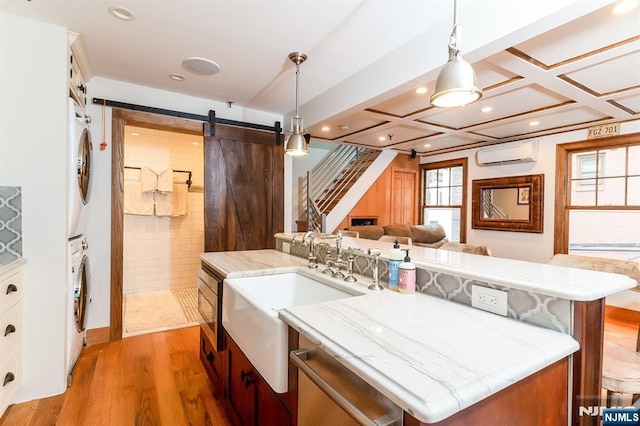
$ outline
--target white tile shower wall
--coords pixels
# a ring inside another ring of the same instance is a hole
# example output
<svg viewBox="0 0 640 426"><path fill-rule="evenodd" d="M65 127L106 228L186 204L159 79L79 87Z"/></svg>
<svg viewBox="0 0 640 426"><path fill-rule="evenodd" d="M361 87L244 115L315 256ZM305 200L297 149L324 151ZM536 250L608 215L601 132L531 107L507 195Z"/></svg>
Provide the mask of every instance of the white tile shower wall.
<svg viewBox="0 0 640 426"><path fill-rule="evenodd" d="M197 282L197 272L200 262L200 255L204 248L204 200L202 192L188 192L188 212L186 216L168 217L124 215L123 285L125 294L195 286ZM192 188L202 187L204 170L202 142L201 137L191 135L127 126L125 130L125 165L135 167L170 168L193 171ZM136 170L125 169L125 180L139 180L140 172ZM174 173L174 183L185 182L188 175L181 173Z"/></svg>

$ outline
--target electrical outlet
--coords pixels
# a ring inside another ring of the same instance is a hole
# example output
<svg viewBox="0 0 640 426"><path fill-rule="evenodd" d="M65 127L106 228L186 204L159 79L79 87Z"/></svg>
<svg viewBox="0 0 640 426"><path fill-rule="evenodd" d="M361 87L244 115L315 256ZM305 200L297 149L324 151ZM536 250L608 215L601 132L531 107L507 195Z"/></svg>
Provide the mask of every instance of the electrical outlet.
<svg viewBox="0 0 640 426"><path fill-rule="evenodd" d="M290 254L290 248L291 246L289 242L283 242L282 247L282 251L285 253Z"/></svg>
<svg viewBox="0 0 640 426"><path fill-rule="evenodd" d="M506 291L497 290L477 285L472 285L472 307L498 314L503 316L507 316L508 294Z"/></svg>

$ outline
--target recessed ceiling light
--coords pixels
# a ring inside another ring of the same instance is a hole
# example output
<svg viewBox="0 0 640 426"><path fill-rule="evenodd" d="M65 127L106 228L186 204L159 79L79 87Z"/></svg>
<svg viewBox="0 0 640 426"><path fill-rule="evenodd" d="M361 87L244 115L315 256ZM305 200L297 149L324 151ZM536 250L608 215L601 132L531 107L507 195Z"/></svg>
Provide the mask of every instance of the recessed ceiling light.
<svg viewBox="0 0 640 426"><path fill-rule="evenodd" d="M195 57L191 57L183 60L182 63L183 68L193 73L200 75L212 75L218 73L220 70L220 66L213 61L205 58Z"/></svg>
<svg viewBox="0 0 640 426"><path fill-rule="evenodd" d="M486 113L490 112L494 109L490 106L486 106L481 109L481 112Z"/></svg>
<svg viewBox="0 0 640 426"><path fill-rule="evenodd" d="M350 129L349 126L345 125L340 125L339 124L338 129L342 131L346 131Z"/></svg>
<svg viewBox="0 0 640 426"><path fill-rule="evenodd" d="M193 144L192 145L198 146L199 144L199 142L195 141L191 143Z"/></svg>
<svg viewBox="0 0 640 426"><path fill-rule="evenodd" d="M531 126L536 126L540 124L540 122L538 121L532 121L528 124Z"/></svg>
<svg viewBox="0 0 640 426"><path fill-rule="evenodd" d="M378 141L384 141L388 138L384 136L380 136L378 139L380 140Z"/></svg>
<svg viewBox="0 0 640 426"><path fill-rule="evenodd" d="M139 133L135 132L130 133L133 135L131 136L139 136Z"/></svg>
<svg viewBox="0 0 640 426"><path fill-rule="evenodd" d="M427 148L431 147L431 145L429 144L425 144L424 147Z"/></svg>
<svg viewBox="0 0 640 426"><path fill-rule="evenodd" d="M122 6L112 6L108 8L109 13L120 20L129 21L133 20L135 18L135 14L130 10Z"/></svg>
<svg viewBox="0 0 640 426"><path fill-rule="evenodd" d="M427 93L428 89L425 87L420 87L416 89L416 93L418 94L422 94Z"/></svg>
<svg viewBox="0 0 640 426"><path fill-rule="evenodd" d="M323 126L321 129L322 131L326 131L325 132L330 130L331 129L327 126Z"/></svg>
<svg viewBox="0 0 640 426"><path fill-rule="evenodd" d="M169 76L170 78L177 81L181 81L185 80L185 76L181 74L177 73L173 73L169 74Z"/></svg>
<svg viewBox="0 0 640 426"><path fill-rule="evenodd" d="M623 14L632 10L638 6L638 0L620 0L615 6L612 11L615 14Z"/></svg>

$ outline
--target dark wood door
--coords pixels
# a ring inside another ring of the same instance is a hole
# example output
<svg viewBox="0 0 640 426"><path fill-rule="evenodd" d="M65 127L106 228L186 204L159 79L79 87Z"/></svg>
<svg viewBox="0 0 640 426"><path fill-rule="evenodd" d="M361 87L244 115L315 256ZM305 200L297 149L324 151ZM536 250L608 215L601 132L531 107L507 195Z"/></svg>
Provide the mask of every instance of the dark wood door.
<svg viewBox="0 0 640 426"><path fill-rule="evenodd" d="M216 125L216 137L205 137L205 150L204 154L205 168L205 252L274 248L274 234L284 230L284 152L282 144L277 145L274 133L221 125ZM208 124L205 124L205 135L209 135Z"/></svg>

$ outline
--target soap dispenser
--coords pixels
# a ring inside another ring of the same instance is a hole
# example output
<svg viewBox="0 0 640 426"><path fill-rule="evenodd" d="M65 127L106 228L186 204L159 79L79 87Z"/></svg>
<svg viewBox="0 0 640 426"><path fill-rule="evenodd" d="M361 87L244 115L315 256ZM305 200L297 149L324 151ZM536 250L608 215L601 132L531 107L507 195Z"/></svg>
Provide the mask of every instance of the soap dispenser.
<svg viewBox="0 0 640 426"><path fill-rule="evenodd" d="M388 268L389 272L388 283L389 289L398 290L399 280L399 266L402 262L404 257L403 252L400 248L398 241L395 241L393 248L389 251L389 266Z"/></svg>
<svg viewBox="0 0 640 426"><path fill-rule="evenodd" d="M406 255L403 261L399 266L399 293L414 293L416 284L416 266L411 261L409 254L409 249L406 249Z"/></svg>

